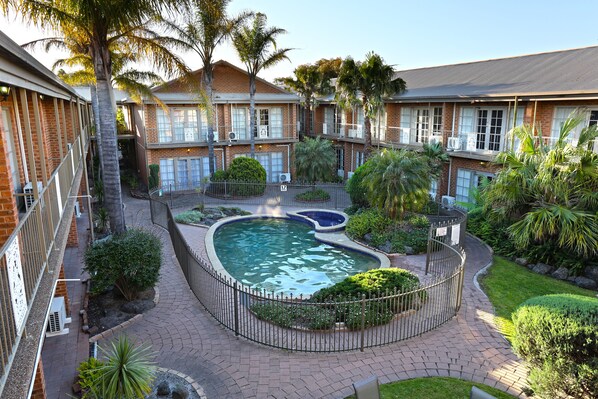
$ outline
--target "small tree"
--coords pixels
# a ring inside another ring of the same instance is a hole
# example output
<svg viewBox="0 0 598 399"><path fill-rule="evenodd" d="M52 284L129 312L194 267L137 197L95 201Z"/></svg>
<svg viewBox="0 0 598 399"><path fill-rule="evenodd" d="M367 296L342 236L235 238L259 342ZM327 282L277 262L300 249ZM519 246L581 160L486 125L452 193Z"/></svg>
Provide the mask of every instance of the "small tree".
<svg viewBox="0 0 598 399"><path fill-rule="evenodd" d="M367 188L367 196L370 203L383 211L392 219L403 219L405 212L411 210L419 210L428 200L428 192L430 184L430 170L426 158L415 152L406 150L389 150L385 149L371 158L368 162L371 162L369 172L364 178L364 183Z"/></svg>
<svg viewBox="0 0 598 399"><path fill-rule="evenodd" d="M325 180L332 175L336 164L336 154L331 141L319 137L315 138L307 138L302 142L296 143L294 152L295 158L295 167L298 178L306 181L315 186L315 182Z"/></svg>
<svg viewBox="0 0 598 399"><path fill-rule="evenodd" d="M245 157L236 157L229 167L227 173L227 177L233 184L230 191L232 195L239 196L261 195L265 192L267 176L265 169L256 159Z"/></svg>
<svg viewBox="0 0 598 399"><path fill-rule="evenodd" d="M159 183L159 165L157 164L150 164L149 167L150 174L149 175L149 189L150 191L158 187Z"/></svg>

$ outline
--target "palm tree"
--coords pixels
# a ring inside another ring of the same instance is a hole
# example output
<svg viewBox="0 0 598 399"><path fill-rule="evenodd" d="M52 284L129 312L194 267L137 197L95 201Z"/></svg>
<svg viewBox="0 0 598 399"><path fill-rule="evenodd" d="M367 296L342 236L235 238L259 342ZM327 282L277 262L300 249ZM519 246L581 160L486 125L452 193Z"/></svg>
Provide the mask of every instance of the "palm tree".
<svg viewBox="0 0 598 399"><path fill-rule="evenodd" d="M86 50L92 60L97 89L99 129L101 136L104 168L103 179L105 195L105 203L110 219L110 224L115 234L125 231L125 223L120 182L120 175L117 152L115 100L112 85L112 73L113 65L111 49L118 43L143 56L154 56L151 61L167 70L174 70L174 64L178 63L174 57L164 57L165 44L157 39L159 35L146 27L148 22L160 17L162 11L172 11L186 5L186 1L166 0L133 0L125 1L65 0L61 1L11 0L11 4L24 19L35 24L42 24L48 29L60 33L63 37L75 31L78 37L85 38L85 42L88 46Z"/></svg>
<svg viewBox="0 0 598 399"><path fill-rule="evenodd" d="M282 85L289 90L297 93L304 98L305 109L304 120L305 132L311 135L311 109L316 107L315 98L316 95L325 95L331 93L333 89L331 82L331 74L317 65L308 64L304 64L297 67L294 71L295 77L276 78L275 82ZM299 140L303 140L302 135Z"/></svg>
<svg viewBox="0 0 598 399"><path fill-rule="evenodd" d="M545 145L541 133L536 136L530 125L524 125L513 130L520 142L519 151L509 150L498 155L497 162L503 166L485 192L487 210L494 219L506 219L512 223L508 230L518 247L525 248L534 243L552 243L563 250L569 251L584 258L598 256L598 154L594 153L590 146L598 137L598 129L594 125L581 130L577 143L573 143L571 137L577 126L584 121L583 113L577 112L562 124L556 143L552 146Z"/></svg>
<svg viewBox="0 0 598 399"><path fill-rule="evenodd" d="M255 96L256 88L255 81L258 73L262 70L273 66L284 60L289 60L287 53L292 49L284 48L277 48L276 37L287 32L283 29L275 27L267 27L267 18L265 14L258 13L253 16L253 20L251 24L243 24L234 30L232 38L233 44L241 60L245 64L249 78L250 112L250 156L255 158L255 143L254 130L256 125L255 114Z"/></svg>
<svg viewBox="0 0 598 399"><path fill-rule="evenodd" d="M371 119L376 117L377 113L383 109L384 105L383 101L384 97L403 92L406 88L405 81L395 76L392 66L385 64L383 58L376 54L372 52L367 54L364 62L355 62L351 57L347 57L342 64L336 84L338 104L343 108L349 108L360 105L363 109L364 115L364 153L367 160L372 149L371 128Z"/></svg>
<svg viewBox="0 0 598 399"><path fill-rule="evenodd" d="M316 181L322 181L328 178L332 175L336 161L336 154L331 141L324 139L318 136L317 138L306 138L304 141L296 143L294 152L295 158L295 164L296 172L298 177L314 185L314 190Z"/></svg>
<svg viewBox="0 0 598 399"><path fill-rule="evenodd" d="M227 10L230 0L197 0L192 6L189 12L184 14L182 24L178 21L167 21L166 24L169 30L173 32L178 40L179 48L192 51L199 55L203 63L202 76L203 89L205 93L200 94L200 98L205 98L203 104L206 108L208 134L209 168L210 175L214 174L214 127L213 96L213 58L215 49L230 37L233 30L243 21L251 15L250 13L243 13L238 16L231 18L227 15ZM196 84L190 84L191 89L196 89Z"/></svg>
<svg viewBox="0 0 598 399"><path fill-rule="evenodd" d="M363 179L363 183L367 189L366 196L372 205L384 211L390 218L402 220L406 211L419 209L427 203L430 183L430 171L426 159L414 151L402 150L391 150L385 149L373 156L368 162L370 164Z"/></svg>
<svg viewBox="0 0 598 399"><path fill-rule="evenodd" d="M442 174L443 165L449 162L449 157L442 147L441 143L438 142L433 144L425 143L423 145L423 154L426 158L430 171L430 176L432 181L437 181L439 191L441 186L443 173ZM436 198L432 199L436 201Z"/></svg>

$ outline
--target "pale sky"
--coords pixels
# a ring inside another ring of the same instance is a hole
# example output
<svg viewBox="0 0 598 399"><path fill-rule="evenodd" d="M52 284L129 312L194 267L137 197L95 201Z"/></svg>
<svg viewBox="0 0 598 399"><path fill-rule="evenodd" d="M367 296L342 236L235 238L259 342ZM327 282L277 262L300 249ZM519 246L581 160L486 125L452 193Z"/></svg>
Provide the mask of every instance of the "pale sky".
<svg viewBox="0 0 598 399"><path fill-rule="evenodd" d="M359 61L368 51L375 51L397 70L488 59L587 46L598 45L598 31L594 20L598 12L598 2L590 0L557 1L553 0L429 0L425 1L385 0L305 0L301 1L275 0L233 0L230 7L231 14L248 9L265 13L268 17L268 25L286 29L288 33L278 38L279 47L293 48L289 55L292 62L285 62L259 74L266 79L291 75L295 66L324 58L352 56ZM19 44L48 35L32 27L25 26L14 18L1 17L0 29ZM216 59L225 59L244 68L231 45L227 44L217 51ZM59 55L37 51L32 54L49 68ZM201 63L196 55L188 54L184 58L192 69L201 68Z"/></svg>

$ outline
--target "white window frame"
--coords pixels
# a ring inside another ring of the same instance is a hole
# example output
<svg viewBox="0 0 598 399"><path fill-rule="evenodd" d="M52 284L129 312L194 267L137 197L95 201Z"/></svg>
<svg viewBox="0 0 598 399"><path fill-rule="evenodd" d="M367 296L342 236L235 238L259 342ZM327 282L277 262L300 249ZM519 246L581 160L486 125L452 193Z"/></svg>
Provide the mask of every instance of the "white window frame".
<svg viewBox="0 0 598 399"><path fill-rule="evenodd" d="M202 156L200 157L186 157L164 158L160 158L160 181L162 189L167 191L171 188L169 184L173 185L173 191L192 189L199 187L203 179L209 176L209 156ZM163 169L164 171L163 161L170 162L173 169L172 176L165 181L163 178ZM194 181L193 165L193 161L199 161L200 165L199 174L199 180ZM180 177L181 179L179 166L183 163L185 163L186 184L182 185L181 186ZM214 160L214 170L218 170L216 158Z"/></svg>
<svg viewBox="0 0 598 399"><path fill-rule="evenodd" d="M164 111L161 107L156 107L156 126L158 133L158 143L183 143L204 141L207 140L207 115L205 110L194 107L173 107L169 108L168 112ZM177 114L183 112L182 130L183 129L182 135L177 133L175 129L179 129L179 126L175 126ZM194 120L190 119L191 113L195 113Z"/></svg>
<svg viewBox="0 0 598 399"><path fill-rule="evenodd" d="M455 197L457 202L466 203L472 203L472 189L479 187L480 178L484 177L492 179L496 176L491 173L461 168L457 168L457 173Z"/></svg>
<svg viewBox="0 0 598 399"><path fill-rule="evenodd" d="M497 153L503 149L507 130L509 130L508 125L507 110L503 107L461 107L459 121L459 135L466 143L465 149L468 151L479 152ZM500 121L500 133L491 132L496 126L492 124L493 120ZM485 120L485 124L480 124L481 116L481 112L486 112ZM493 112L501 112L501 118L493 118ZM492 138L498 136L498 141L492 141Z"/></svg>
<svg viewBox="0 0 598 399"><path fill-rule="evenodd" d="M583 129L593 124L598 124L598 119L592 119L592 113L598 113L598 107L587 107L557 106L554 110L552 124L550 141L549 146L555 143L559 136L562 124L571 114L580 109L582 109L585 114L585 120L577 126L569 137L568 142L576 144L580 134ZM598 118L597 114L594 118Z"/></svg>

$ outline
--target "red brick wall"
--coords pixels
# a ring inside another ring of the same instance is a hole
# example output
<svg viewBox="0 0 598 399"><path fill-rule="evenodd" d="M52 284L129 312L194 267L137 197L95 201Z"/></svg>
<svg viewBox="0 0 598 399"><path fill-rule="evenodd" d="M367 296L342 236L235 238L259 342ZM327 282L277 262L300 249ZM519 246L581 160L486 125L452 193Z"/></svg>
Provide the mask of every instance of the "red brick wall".
<svg viewBox="0 0 598 399"><path fill-rule="evenodd" d="M14 184L10 170L10 165L7 153L6 135L9 133L2 123L2 118L0 118L0 174L3 178L0 179L0 247L4 244L18 224L18 213L14 193ZM17 140L15 144L19 142Z"/></svg>
<svg viewBox="0 0 598 399"><path fill-rule="evenodd" d="M78 245L78 233L77 229L76 218L74 214L73 215L68 236L67 241L67 247L77 247Z"/></svg>
<svg viewBox="0 0 598 399"><path fill-rule="evenodd" d="M64 297L65 302L66 314L69 315L71 314L70 309L70 301L68 293L67 286L65 281L59 281L58 280L54 297ZM60 268L59 276L59 280L65 280L64 268L64 264L62 264Z"/></svg>
<svg viewBox="0 0 598 399"><path fill-rule="evenodd" d="M38 363L37 370L34 381L33 389L31 399L46 399L46 395L45 380L42 359L40 358Z"/></svg>

